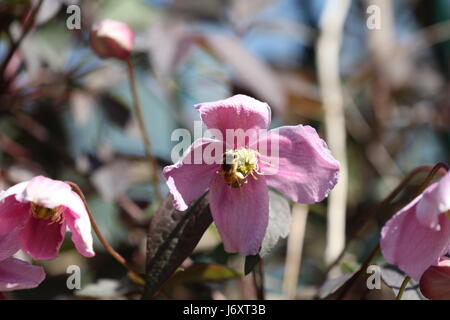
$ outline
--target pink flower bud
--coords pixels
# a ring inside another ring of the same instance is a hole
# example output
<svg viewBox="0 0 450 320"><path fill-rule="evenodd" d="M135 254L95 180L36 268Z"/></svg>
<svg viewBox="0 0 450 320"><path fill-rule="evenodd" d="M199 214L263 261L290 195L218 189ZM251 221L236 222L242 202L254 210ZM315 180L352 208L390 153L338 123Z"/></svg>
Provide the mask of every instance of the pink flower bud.
<svg viewBox="0 0 450 320"><path fill-rule="evenodd" d="M441 260L437 266L432 266L427 269L422 276L420 280L420 289L423 295L429 299L434 300L450 300L450 260Z"/></svg>
<svg viewBox="0 0 450 320"><path fill-rule="evenodd" d="M128 59L133 49L134 41L134 34L131 28L123 22L107 19L93 25L90 36L90 45L99 57L106 58L114 57L123 60Z"/></svg>

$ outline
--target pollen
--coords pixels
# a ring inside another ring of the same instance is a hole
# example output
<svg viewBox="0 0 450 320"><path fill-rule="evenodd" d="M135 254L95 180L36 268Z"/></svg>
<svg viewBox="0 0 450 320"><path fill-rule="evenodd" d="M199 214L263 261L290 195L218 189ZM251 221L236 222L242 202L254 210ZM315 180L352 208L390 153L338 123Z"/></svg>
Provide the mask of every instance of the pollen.
<svg viewBox="0 0 450 320"><path fill-rule="evenodd" d="M242 186L248 182L248 176L252 176L256 180L255 172L257 174L261 174L258 170L258 157L259 153L255 150L249 149L243 147L236 150L229 150L223 154L223 162L221 168L218 172L224 179L226 183L232 187L237 188Z"/></svg>
<svg viewBox="0 0 450 320"><path fill-rule="evenodd" d="M34 218L45 220L49 220L49 224L58 223L62 223L64 219L62 215L62 207L48 208L32 203L31 206L31 213Z"/></svg>

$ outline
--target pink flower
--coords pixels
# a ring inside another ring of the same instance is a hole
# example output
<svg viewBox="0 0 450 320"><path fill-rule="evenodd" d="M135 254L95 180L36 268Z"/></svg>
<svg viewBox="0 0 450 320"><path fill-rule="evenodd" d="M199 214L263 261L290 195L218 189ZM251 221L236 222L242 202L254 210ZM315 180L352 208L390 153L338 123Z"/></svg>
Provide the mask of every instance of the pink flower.
<svg viewBox="0 0 450 320"><path fill-rule="evenodd" d="M20 246L18 239L18 230L13 231L13 232L0 236L0 293L3 292L21 289L27 289L36 287L45 279L45 273L42 267L32 265L24 261L10 257L19 250Z"/></svg>
<svg viewBox="0 0 450 320"><path fill-rule="evenodd" d="M42 176L38 176L30 180L17 184L0 194L0 235L4 235L20 227L19 239L22 249L35 259L51 259L57 256L60 247L63 241L67 226L72 233L72 239L78 252L87 257L94 257L93 244L90 221L83 202L77 194L73 191L69 185L61 181L53 180Z"/></svg>
<svg viewBox="0 0 450 320"><path fill-rule="evenodd" d="M429 299L436 300L450 300L450 260L444 259L439 262L437 266L432 266L427 269L423 274L420 280L420 289L423 295Z"/></svg>
<svg viewBox="0 0 450 320"><path fill-rule="evenodd" d="M324 199L338 181L339 164L332 156L325 143L312 127L299 125L282 127L262 134L257 132L268 129L271 119L271 110L267 104L244 95L237 95L224 100L196 105L202 120L209 129L215 129L223 138L232 130L256 131L243 141L226 139L214 139L202 138L195 141L175 165L165 167L163 171L170 191L174 198L174 207L179 210L186 210L189 203L199 197L209 188L209 202L213 218L223 241L226 251L252 255L258 253L268 225L269 209L268 186L273 187L294 201L304 203L315 203ZM206 153L212 149L219 151L214 153L215 161L191 161L199 153ZM275 148L278 148L278 156L274 156ZM263 152L263 145L267 147L267 152Z"/></svg>
<svg viewBox="0 0 450 320"><path fill-rule="evenodd" d="M126 24L122 22L109 19L106 19L94 25L92 28L90 36L90 43L92 48L96 53L96 54L102 58L107 58L114 57L123 60L128 59L133 49L134 43L134 34L131 28Z"/></svg>
<svg viewBox="0 0 450 320"><path fill-rule="evenodd" d="M412 278L418 281L422 275L430 266L438 264L440 258L448 251L450 244L450 220L448 215L450 208L450 173L448 173L438 181L430 186L420 195L393 216L386 224L383 228L381 234L381 249L385 259L390 263L396 265Z"/></svg>

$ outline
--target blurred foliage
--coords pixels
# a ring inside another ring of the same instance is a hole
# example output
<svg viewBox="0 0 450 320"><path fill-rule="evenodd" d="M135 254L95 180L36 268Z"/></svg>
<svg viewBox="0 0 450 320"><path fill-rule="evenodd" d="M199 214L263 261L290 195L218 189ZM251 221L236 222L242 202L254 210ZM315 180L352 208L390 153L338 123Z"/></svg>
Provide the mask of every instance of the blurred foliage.
<svg viewBox="0 0 450 320"><path fill-rule="evenodd" d="M138 71L139 93L155 154L161 167L171 163L170 152L177 141L171 141L172 130L181 127L191 130L198 115L191 105L201 102L221 99L236 93L245 93L268 102L273 110L273 127L285 124L311 124L323 135L323 114L316 72L315 47L318 35L318 23L325 1L265 0L128 0L45 0L35 25L28 33L0 79L0 189L41 174L78 183L86 194L101 230L118 251L142 271L145 264L145 237L150 217L155 211L139 133L133 116L125 66L120 61L99 59L89 50L88 37L90 26L99 19L112 18L129 23L136 33L136 48L132 58ZM347 142L350 177L347 213L347 232L350 239L357 233L342 261L343 267L331 270L330 277L349 276L350 270L356 270L378 240L379 228L384 219L364 219L371 207L382 200L410 170L420 165L449 161L450 79L450 0L412 1L392 0L393 29L380 29L391 41L386 60L376 64L377 51L385 48L372 45L366 24L366 1L353 1L346 23L341 58L341 69L346 95ZM250 276L240 277L244 270L244 257L224 254L213 229L209 227L188 263L193 263L171 279L170 298L254 298ZM325 204L310 205L297 298L312 298L327 277L324 259L326 225ZM97 258L88 260L82 258L84 274L91 282L76 297L103 298L137 297L134 286L120 283L127 273L96 244ZM32 1L0 0L0 62L6 58L11 43L19 37ZM285 298L282 288L286 251L283 239L264 260L267 298ZM11 297L75 298L74 292L65 289L65 267L49 275L45 283L36 289L13 293ZM74 3L81 6L81 30L66 29L67 6ZM63 254L76 255L72 246L66 245L56 263L69 265ZM398 200L383 216L392 214L404 200ZM194 261L207 261L211 264L200 264Z"/></svg>

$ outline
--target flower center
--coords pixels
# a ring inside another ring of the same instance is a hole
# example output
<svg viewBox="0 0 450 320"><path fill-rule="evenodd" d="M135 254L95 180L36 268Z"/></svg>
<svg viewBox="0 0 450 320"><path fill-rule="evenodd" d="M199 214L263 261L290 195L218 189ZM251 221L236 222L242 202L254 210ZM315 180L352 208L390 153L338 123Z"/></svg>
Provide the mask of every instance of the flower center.
<svg viewBox="0 0 450 320"><path fill-rule="evenodd" d="M445 215L448 216L446 217L450 219L450 210L447 210L445 213Z"/></svg>
<svg viewBox="0 0 450 320"><path fill-rule="evenodd" d="M223 154L223 162L221 166L221 170L217 172L224 178L224 179L227 184L234 188L238 188L247 183L247 179L249 175L257 179L254 173L261 174L258 170L258 157L259 153L255 150L249 149L243 147L236 150L229 150Z"/></svg>
<svg viewBox="0 0 450 320"><path fill-rule="evenodd" d="M31 213L34 218L46 220L50 220L50 224L55 223L61 223L63 222L62 209L61 207L49 208L48 208L32 203L31 206Z"/></svg>

